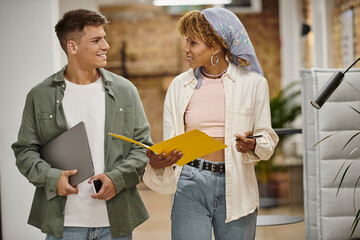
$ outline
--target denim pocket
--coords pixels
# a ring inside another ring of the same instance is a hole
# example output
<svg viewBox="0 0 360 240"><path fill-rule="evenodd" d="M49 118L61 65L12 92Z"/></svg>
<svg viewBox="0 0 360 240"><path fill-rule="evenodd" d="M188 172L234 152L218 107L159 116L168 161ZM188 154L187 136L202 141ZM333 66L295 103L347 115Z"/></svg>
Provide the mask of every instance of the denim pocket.
<svg viewBox="0 0 360 240"><path fill-rule="evenodd" d="M195 168L185 165L183 168L179 179L188 180L192 179L195 176L196 170Z"/></svg>

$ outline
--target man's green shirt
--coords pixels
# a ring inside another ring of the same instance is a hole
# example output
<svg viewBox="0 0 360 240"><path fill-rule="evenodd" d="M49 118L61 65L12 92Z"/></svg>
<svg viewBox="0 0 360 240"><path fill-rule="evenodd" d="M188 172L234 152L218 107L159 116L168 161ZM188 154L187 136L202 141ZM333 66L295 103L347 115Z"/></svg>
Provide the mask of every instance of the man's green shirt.
<svg viewBox="0 0 360 240"><path fill-rule="evenodd" d="M145 154L145 150L139 146L113 137L106 133L114 133L126 136L148 145L152 145L150 134L150 128L138 93L134 85L129 81L117 75L103 69L99 69L103 80L106 93L105 100L105 138L104 145L105 173L114 183L117 193L115 197L106 202L110 225L113 237L130 234L134 228L146 220L149 216L138 192L136 186L141 180L148 159ZM41 229L42 232L61 238L63 233L64 216L66 197L57 196L49 201L46 197L45 188L53 192L57 192L57 183L62 170L53 168L41 158L38 150L41 146L67 130L67 123L62 104L62 100L66 91L66 85L64 79L65 66L62 70L51 76L33 88L27 96L20 129L17 141L12 145L16 158L16 164L20 171L36 188L28 223Z"/></svg>

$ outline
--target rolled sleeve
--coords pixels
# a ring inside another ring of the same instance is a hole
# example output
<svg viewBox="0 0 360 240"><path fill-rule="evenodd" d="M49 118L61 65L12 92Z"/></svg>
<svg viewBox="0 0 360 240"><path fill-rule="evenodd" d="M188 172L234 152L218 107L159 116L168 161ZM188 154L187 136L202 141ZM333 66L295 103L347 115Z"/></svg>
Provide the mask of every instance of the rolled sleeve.
<svg viewBox="0 0 360 240"><path fill-rule="evenodd" d="M52 168L50 168L47 174L46 181L46 187L49 191L57 193L57 187L58 181L62 172L63 171L58 169Z"/></svg>
<svg viewBox="0 0 360 240"><path fill-rule="evenodd" d="M268 133L262 133L263 137L261 138L256 139L256 146L254 151L251 151L245 154L243 154L243 162L246 163L251 163L256 162L262 160L268 160L272 155L276 146L278 141L278 137L276 133L271 129Z"/></svg>
<svg viewBox="0 0 360 240"><path fill-rule="evenodd" d="M279 139L276 133L272 128L271 123L271 116L269 99L269 95L268 86L266 80L262 79L259 83L257 91L256 101L254 107L254 124L253 131L255 135L263 135L263 137L256 139L256 147L254 151L249 153L243 154L243 162L247 163L254 162L261 160L268 160L272 155L274 151Z"/></svg>
<svg viewBox="0 0 360 240"><path fill-rule="evenodd" d="M118 193L125 188L126 185L125 180L123 176L119 170L118 169L114 169L113 171L105 173L112 181L115 186L117 194Z"/></svg>
<svg viewBox="0 0 360 240"><path fill-rule="evenodd" d="M144 183L151 189L161 194L174 194L176 190L177 181L177 177L176 177L174 168L171 166L164 168L160 169L156 169L154 168L149 164L148 163L145 169L145 173L143 179Z"/></svg>

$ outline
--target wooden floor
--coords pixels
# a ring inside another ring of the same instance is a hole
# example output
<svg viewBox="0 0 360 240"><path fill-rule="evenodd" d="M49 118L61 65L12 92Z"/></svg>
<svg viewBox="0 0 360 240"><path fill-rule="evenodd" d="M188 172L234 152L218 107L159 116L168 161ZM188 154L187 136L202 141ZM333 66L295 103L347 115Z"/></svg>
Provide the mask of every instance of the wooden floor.
<svg viewBox="0 0 360 240"><path fill-rule="evenodd" d="M162 195L150 190L144 185L140 184L139 189L146 206L150 215L150 219L136 229L133 234L133 240L171 240L170 233L171 224L169 219L170 215L171 200L169 195ZM277 226L257 227L256 240L305 240L305 227L304 222ZM276 207L260 209L260 214L263 215L267 214L282 215L290 215L303 216L303 208L291 206L288 204L283 204L283 205Z"/></svg>

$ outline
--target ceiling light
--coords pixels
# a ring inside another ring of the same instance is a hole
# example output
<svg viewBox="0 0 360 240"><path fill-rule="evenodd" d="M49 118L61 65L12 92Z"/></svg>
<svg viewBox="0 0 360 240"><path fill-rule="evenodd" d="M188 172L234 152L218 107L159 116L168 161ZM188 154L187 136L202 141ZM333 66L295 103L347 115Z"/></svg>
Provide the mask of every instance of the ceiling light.
<svg viewBox="0 0 360 240"><path fill-rule="evenodd" d="M229 4L233 1L231 0L153 0L153 5L158 6L166 6L185 5L204 5L223 4Z"/></svg>

